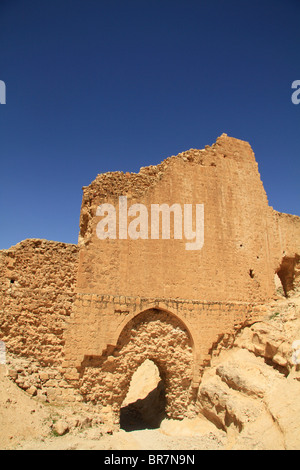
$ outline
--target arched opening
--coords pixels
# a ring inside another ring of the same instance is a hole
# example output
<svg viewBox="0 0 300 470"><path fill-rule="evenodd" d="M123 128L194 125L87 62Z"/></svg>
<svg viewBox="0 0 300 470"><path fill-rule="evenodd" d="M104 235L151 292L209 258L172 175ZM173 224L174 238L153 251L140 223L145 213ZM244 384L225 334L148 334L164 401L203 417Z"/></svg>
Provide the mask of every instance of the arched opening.
<svg viewBox="0 0 300 470"><path fill-rule="evenodd" d="M121 408L128 392L133 374L145 360L150 360L158 367L160 376L163 382L154 394L155 399L162 405L162 396L165 395L165 410L167 417L174 419L181 419L194 414L195 398L191 387L193 375L193 342L189 332L181 320L168 312L157 309L150 309L140 313L130 320L123 329L115 346L109 346L101 356L92 356L86 357L81 366L79 389L85 400L104 407L110 407L115 415L115 423L119 422ZM138 404L144 407L145 402ZM152 395L148 401L152 401Z"/></svg>
<svg viewBox="0 0 300 470"><path fill-rule="evenodd" d="M165 385L157 367L152 360L146 359L138 368L133 375L130 384L128 392L120 410L120 428L129 431L144 429L151 429L158 428L163 420L166 416L166 406Z"/></svg>

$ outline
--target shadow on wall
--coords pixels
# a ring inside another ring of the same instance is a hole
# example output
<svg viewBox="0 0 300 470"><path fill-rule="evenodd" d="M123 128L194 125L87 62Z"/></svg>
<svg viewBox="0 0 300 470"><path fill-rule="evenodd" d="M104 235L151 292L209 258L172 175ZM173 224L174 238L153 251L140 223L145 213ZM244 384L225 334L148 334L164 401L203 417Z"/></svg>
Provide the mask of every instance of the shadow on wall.
<svg viewBox="0 0 300 470"><path fill-rule="evenodd" d="M159 428L162 420L166 418L166 414L165 409L166 405L165 390L164 384L162 380L160 380L156 388L149 393L145 398L136 400L135 402L121 408L120 413L120 428L126 431L130 431L146 429L152 429Z"/></svg>

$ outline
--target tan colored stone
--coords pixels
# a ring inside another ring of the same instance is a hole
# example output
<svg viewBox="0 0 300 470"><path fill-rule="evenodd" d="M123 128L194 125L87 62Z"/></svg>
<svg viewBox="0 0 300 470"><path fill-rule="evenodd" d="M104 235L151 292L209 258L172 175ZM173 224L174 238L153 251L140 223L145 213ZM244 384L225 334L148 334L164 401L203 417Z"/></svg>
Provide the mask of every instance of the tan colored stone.
<svg viewBox="0 0 300 470"><path fill-rule="evenodd" d="M57 435L61 436L65 434L69 431L69 426L67 422L61 419L61 420L56 421L53 425L53 430Z"/></svg>
<svg viewBox="0 0 300 470"><path fill-rule="evenodd" d="M26 391L29 395L34 396L37 394L37 388L35 386L31 385L30 387L26 389Z"/></svg>
<svg viewBox="0 0 300 470"><path fill-rule="evenodd" d="M5 342L9 354L29 360L26 366L20 362L16 384L25 389L36 388L47 394L50 401L69 400L78 402L83 399L101 406L110 406L116 421L133 374L143 361L153 359L166 386L168 416L181 418L195 414L195 396L203 371L225 343L229 346L236 333L249 324L255 322L243 340L243 348L263 357L288 373L294 371L286 327L278 323L271 326L266 322L256 323L266 315L264 304L274 298L281 299L280 294L290 295L300 282L300 217L279 213L269 206L253 151L248 143L222 134L215 143L201 150L191 149L166 159L159 164L141 168L139 173L111 172L99 175L89 185L83 188L78 245L35 239L24 240L8 250L0 251L0 339ZM120 196L127 196L129 205L142 203L151 214L151 204L204 204L204 246L198 251L185 250L186 239L176 239L173 232L170 239L162 239L161 226L158 239L151 239L150 224L147 239L115 239L99 240L95 231L100 218L95 214L100 203L110 203L117 208ZM238 426L244 426L243 412L255 397L265 397L266 389L264 379L259 383L237 372L234 362L219 367L217 379L224 393L219 396L223 417L212 411L225 427L226 413ZM242 410L237 406L235 392L246 394Z"/></svg>
<svg viewBox="0 0 300 470"><path fill-rule="evenodd" d="M49 376L47 372L43 372L43 371L39 373L39 376L42 382L44 382L48 380L49 378Z"/></svg>

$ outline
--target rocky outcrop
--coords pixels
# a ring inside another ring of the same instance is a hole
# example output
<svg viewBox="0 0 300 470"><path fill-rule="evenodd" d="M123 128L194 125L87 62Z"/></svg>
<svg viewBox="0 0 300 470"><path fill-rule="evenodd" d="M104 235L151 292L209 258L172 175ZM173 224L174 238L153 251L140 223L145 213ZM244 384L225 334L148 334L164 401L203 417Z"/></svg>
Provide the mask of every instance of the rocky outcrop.
<svg viewBox="0 0 300 470"><path fill-rule="evenodd" d="M237 449L255 449L259 450L282 449L295 450L299 448L300 442L300 382L299 365L296 364L298 355L293 346L300 337L300 298L299 294L291 299L278 301L270 305L268 315L264 320L244 329L238 336L230 350L219 349L219 355L215 355L211 367L205 373L199 390L198 399L199 412L216 425L220 429L227 432L228 439L228 448Z"/></svg>

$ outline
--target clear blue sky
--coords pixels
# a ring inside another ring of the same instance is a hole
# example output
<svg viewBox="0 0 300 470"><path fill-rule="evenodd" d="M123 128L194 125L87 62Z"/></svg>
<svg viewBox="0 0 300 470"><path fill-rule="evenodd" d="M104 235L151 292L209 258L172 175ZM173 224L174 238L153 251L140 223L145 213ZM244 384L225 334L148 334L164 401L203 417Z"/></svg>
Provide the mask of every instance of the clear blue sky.
<svg viewBox="0 0 300 470"><path fill-rule="evenodd" d="M213 143L222 133L248 141L252 145L270 204L277 210L299 215L300 137L300 106L291 102L291 83L300 78L300 0L94 0L0 0L0 80L5 81L7 89L6 105L0 105L0 156L1 160L0 215L0 249L7 248L26 238L38 238L77 243L82 187L89 184L99 173L107 171L139 171L140 167L161 162L164 158L191 148L202 148Z"/></svg>

